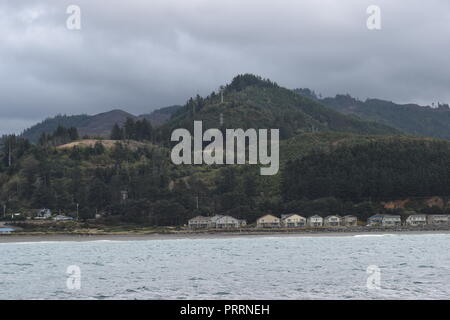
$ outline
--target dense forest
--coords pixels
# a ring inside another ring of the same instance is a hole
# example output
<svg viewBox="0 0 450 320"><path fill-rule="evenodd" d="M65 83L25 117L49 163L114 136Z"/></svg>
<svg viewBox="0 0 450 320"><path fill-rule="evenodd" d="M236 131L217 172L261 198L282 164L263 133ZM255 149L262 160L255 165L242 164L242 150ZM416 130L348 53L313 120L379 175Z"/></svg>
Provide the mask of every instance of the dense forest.
<svg viewBox="0 0 450 320"><path fill-rule="evenodd" d="M331 152L314 152L303 158L288 163L283 178L283 195L286 200L303 199L313 199L327 197L334 197L345 200L360 201L365 199L380 200L392 200L410 197L444 196L450 194L450 148L448 142L416 141L410 141L401 143L395 142L377 141L366 144L347 147L341 147Z"/></svg>

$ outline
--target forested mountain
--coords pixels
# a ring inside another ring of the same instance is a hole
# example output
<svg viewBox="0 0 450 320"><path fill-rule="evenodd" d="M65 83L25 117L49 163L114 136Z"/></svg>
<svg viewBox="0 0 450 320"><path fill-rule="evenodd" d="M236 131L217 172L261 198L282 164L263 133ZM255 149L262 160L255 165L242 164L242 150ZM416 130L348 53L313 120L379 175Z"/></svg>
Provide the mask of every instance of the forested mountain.
<svg viewBox="0 0 450 320"><path fill-rule="evenodd" d="M450 139L450 109L448 104L439 104L434 108L427 106L420 106L416 104L397 104L392 102L379 99L368 99L364 101L359 100L348 95L337 95L333 97L322 98L317 96L314 92L308 89L296 89L295 92L309 98L317 101L344 114L355 115L365 119L377 122L397 129L405 133L420 136L425 136L439 138Z"/></svg>
<svg viewBox="0 0 450 320"><path fill-rule="evenodd" d="M206 98L198 96L189 100L186 105L175 112L172 117L164 126L169 132L175 128L192 128L194 120L202 120L204 128L263 128L280 128L280 138L285 139L300 133L311 132L331 132L335 131L365 134L380 134L399 133L396 129L373 122L365 121L353 116L346 116L313 100L301 96L268 80L249 74L236 76L232 82L223 88L223 93L214 92Z"/></svg>
<svg viewBox="0 0 450 320"><path fill-rule="evenodd" d="M198 96L189 100L184 106L165 110L172 116L166 123L156 128L145 117L134 117L119 111L98 116L109 118L109 122L126 116L123 123L114 123L106 134L114 140L80 140L76 122L85 127L91 117L72 118L60 116L69 125L56 127L54 131L41 136L39 143L31 144L24 137L6 136L1 139L0 152L0 203L5 204L10 212L24 212L46 207L73 216L79 207L80 218L92 218L97 212L104 215L103 222L114 225L128 223L143 225L181 225L195 215L227 214L253 222L257 217L267 213L278 214L297 212L304 215L353 214L363 219L372 214L391 211L383 207L382 202L397 199L441 196L446 205L432 211L449 213L450 141L401 135L390 127L341 114L311 99L280 87L276 83L251 75L242 75L237 77L219 93L214 93L204 98ZM171 129L183 127L191 129L193 120L204 120L204 127L235 128L280 128L282 133L280 147L280 172L274 176L260 176L259 165L175 165L171 162L169 145ZM428 212L428 205L419 201L413 201L407 212Z"/></svg>

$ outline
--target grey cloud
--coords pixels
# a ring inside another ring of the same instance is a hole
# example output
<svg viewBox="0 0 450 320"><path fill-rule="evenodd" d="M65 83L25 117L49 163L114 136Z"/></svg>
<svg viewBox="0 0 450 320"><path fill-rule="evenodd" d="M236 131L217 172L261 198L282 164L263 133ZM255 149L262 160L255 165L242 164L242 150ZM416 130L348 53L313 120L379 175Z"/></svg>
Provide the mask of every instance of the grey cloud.
<svg viewBox="0 0 450 320"><path fill-rule="evenodd" d="M101 112L114 108L121 108L133 113L145 113L159 107L183 102L196 93L207 94L239 73L252 72L271 79L286 87L309 87L325 95L347 92L360 98L377 97L403 102L414 102L429 104L433 101L450 102L449 84L450 80L449 68L450 4L447 0L430 0L425 4L418 0L380 0L376 1L356 0L331 1L299 0L268 1L264 0L191 0L113 1L109 0L43 1L24 0L20 1L4 0L0 5L0 119L5 123L0 132L20 131L34 121L60 113L72 114ZM366 8L375 2L382 8L382 31L369 31L366 27ZM78 4L82 11L82 31L66 30L65 23L68 16L65 11L69 4Z"/></svg>

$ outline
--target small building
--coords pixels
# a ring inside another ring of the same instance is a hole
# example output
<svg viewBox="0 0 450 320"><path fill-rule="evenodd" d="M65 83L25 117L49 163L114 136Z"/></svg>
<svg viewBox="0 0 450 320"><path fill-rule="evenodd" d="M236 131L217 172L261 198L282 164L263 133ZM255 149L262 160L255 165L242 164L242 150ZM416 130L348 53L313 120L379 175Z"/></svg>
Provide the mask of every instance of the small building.
<svg viewBox="0 0 450 320"><path fill-rule="evenodd" d="M223 215L216 215L209 217L209 226L207 227L212 228L216 228L216 224L218 220L224 217Z"/></svg>
<svg viewBox="0 0 450 320"><path fill-rule="evenodd" d="M431 225L445 225L449 223L449 216L447 215L428 215L427 218L427 223Z"/></svg>
<svg viewBox="0 0 450 320"><path fill-rule="evenodd" d="M220 229L227 229L240 228L245 221L245 225L246 224L245 220L240 220L230 216L222 216L216 220L215 223L215 228Z"/></svg>
<svg viewBox="0 0 450 320"><path fill-rule="evenodd" d="M410 215L406 220L406 224L411 226L415 226L426 225L427 223L427 216L423 214L413 214L415 215Z"/></svg>
<svg viewBox="0 0 450 320"><path fill-rule="evenodd" d="M307 219L307 225L310 227L322 227L323 225L323 219L322 217L317 215L313 215Z"/></svg>
<svg viewBox="0 0 450 320"><path fill-rule="evenodd" d="M385 227L389 227L400 226L401 224L401 217L398 215L384 215L382 221L381 225Z"/></svg>
<svg viewBox="0 0 450 320"><path fill-rule="evenodd" d="M276 217L272 215L266 215L262 217L261 216L258 220L257 218L257 227L260 228L276 228L281 226L280 218Z"/></svg>
<svg viewBox="0 0 450 320"><path fill-rule="evenodd" d="M50 209L39 209L36 214L35 219L46 219L51 218L52 214Z"/></svg>
<svg viewBox="0 0 450 320"><path fill-rule="evenodd" d="M369 226L381 226L384 215L377 214L379 215L374 215L370 217L369 217L367 221Z"/></svg>
<svg viewBox="0 0 450 320"><path fill-rule="evenodd" d="M351 215L347 215L343 217L342 216L341 224L344 226L350 227L351 226L357 226L358 224L358 220L356 216Z"/></svg>
<svg viewBox="0 0 450 320"><path fill-rule="evenodd" d="M291 228L292 227L305 227L307 223L307 219L304 217L297 214L290 214L286 215L282 215L281 218L281 223L283 227Z"/></svg>
<svg viewBox="0 0 450 320"><path fill-rule="evenodd" d="M335 215L331 215L324 218L324 225L327 226L332 227L336 227L341 225L341 217Z"/></svg>
<svg viewBox="0 0 450 320"><path fill-rule="evenodd" d="M210 217L198 216L196 216L188 221L188 227L193 230L200 229L205 229L209 228L211 221Z"/></svg>

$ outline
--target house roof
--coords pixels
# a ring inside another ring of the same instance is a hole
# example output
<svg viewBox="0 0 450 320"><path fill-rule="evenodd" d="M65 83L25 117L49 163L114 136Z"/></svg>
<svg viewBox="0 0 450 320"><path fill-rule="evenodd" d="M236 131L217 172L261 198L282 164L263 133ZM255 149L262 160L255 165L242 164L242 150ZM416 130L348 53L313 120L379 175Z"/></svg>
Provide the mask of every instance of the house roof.
<svg viewBox="0 0 450 320"><path fill-rule="evenodd" d="M279 220L279 218L275 216L268 214L269 215L265 215L257 219L259 220L264 218L268 218L277 219Z"/></svg>
<svg viewBox="0 0 450 320"><path fill-rule="evenodd" d="M298 214L289 214L287 215L282 215L281 219L284 220L290 218L294 216L296 216L303 219L307 219L306 218Z"/></svg>
<svg viewBox="0 0 450 320"><path fill-rule="evenodd" d="M200 216L196 216L196 217L190 219L189 221L210 221L211 218L209 217Z"/></svg>
<svg viewBox="0 0 450 320"><path fill-rule="evenodd" d="M233 217L228 215L224 216L221 216L215 220L218 221L222 219L231 219L237 221L239 221L239 219Z"/></svg>
<svg viewBox="0 0 450 320"><path fill-rule="evenodd" d="M330 216L326 216L325 219L332 218L330 217L335 217L340 219L341 217L337 215L328 215Z"/></svg>

